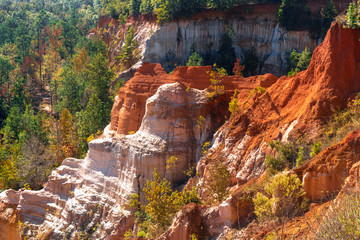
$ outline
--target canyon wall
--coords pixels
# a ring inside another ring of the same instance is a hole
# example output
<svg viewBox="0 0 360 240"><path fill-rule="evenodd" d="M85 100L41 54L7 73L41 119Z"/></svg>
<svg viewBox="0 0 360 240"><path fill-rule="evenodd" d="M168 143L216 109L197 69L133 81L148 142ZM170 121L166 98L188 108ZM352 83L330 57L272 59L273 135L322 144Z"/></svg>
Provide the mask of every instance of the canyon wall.
<svg viewBox="0 0 360 240"><path fill-rule="evenodd" d="M204 76L211 67L180 67L173 75L166 74L159 64L145 64L138 72L135 78L127 82L126 86L120 91L112 113L113 117L120 114L125 116L112 118L112 124L106 128L102 137L89 143L89 151L84 159L66 158L61 166L52 172L44 189L36 191L22 189L18 191L8 190L0 193L0 232L6 237L17 235L19 227L21 234L29 239L49 238L60 239L78 236L89 236L100 239L119 239L134 223L134 217L126 208L127 200L132 193L139 193L141 202L144 202L144 196L141 191L147 180L151 180L155 169L159 172L160 176L169 179L175 186L184 183L189 177L184 173L200 159L202 144L210 139L223 120L221 112L227 112L227 100L236 85L242 94L246 94L253 88L261 83L269 86L277 79L269 73L261 78L254 77L249 79L243 78L228 77L229 81L225 84L227 92L224 96L224 105L216 105L208 96L206 90L191 88L193 84L203 89L209 84L208 79L202 80L200 76ZM172 156L177 158L175 170L166 168L166 160ZM125 136L120 129L127 129L126 123L137 126L134 132ZM133 124L131 118L137 114L142 122ZM201 124L196 123L200 116L204 117ZM165 84L166 78L175 83ZM134 108L134 103L140 99ZM218 109L225 106L224 110ZM116 124L120 120L122 124Z"/></svg>
<svg viewBox="0 0 360 240"><path fill-rule="evenodd" d="M223 203L213 207L189 205L178 214L172 227L163 235L164 239L182 239L194 231L203 232L208 237L213 237L221 233L225 226L231 227L235 224L246 224L252 216L252 207L242 196L244 185L262 175L265 169L264 159L269 150L268 143L272 140L289 141L306 133L310 140L318 135L326 119L338 109L345 107L348 100L360 91L360 30L343 29L339 24L333 24L324 41L314 52L309 69L291 77L277 78L270 74L248 78L238 77L222 77L226 93L215 100L209 99L205 90L209 85L209 67L179 67L171 74L167 74L159 64L144 64L130 81L120 90L113 106L111 124L106 128L102 137L89 143L89 151L85 159L67 158L61 166L52 172L44 189L39 191L23 190L8 190L0 193L0 236L5 238L10 236L17 237L17 228L21 227L21 233L30 239L75 237L83 234L100 239L120 239L126 230L134 225L134 216L125 207L130 194L139 192L142 202L144 198L140 191L146 182L152 178L152 172L156 168L162 177L166 177L175 184L182 184L188 179L183 172L192 164L197 163L200 187L211 177L208 170L214 160L221 157L227 165L232 177L230 196ZM326 169L332 150L325 151L312 161L327 176L335 173L336 177L322 177L323 191L336 191L330 183L336 182L336 189L342 185L340 181L350 174L352 165L358 160L359 135L357 131L338 146L345 151L356 148L356 153L348 162L335 162L334 167ZM319 176L310 163L305 165L299 173L310 196L319 197L313 187ZM224 115L228 114L228 102L235 89L239 89L238 100L239 110L221 127L225 120ZM214 134L212 145L207 156L201 158L200 150L204 142L210 140ZM171 155L178 158L176 172L166 169L166 161ZM265 87L265 91L251 91L259 86ZM332 159L338 161L337 156L352 157L345 154L339 154ZM200 125L197 121L201 115L205 119Z"/></svg>
<svg viewBox="0 0 360 240"><path fill-rule="evenodd" d="M232 42L236 56L244 60L247 56L258 60L254 65L254 73L258 74L271 73L277 76L281 76L287 74L287 60L292 50L303 51L307 46L312 52L321 40L312 38L312 33L308 31L287 31L279 26L276 19L279 4L254 4L252 5L242 5L226 12L210 10L196 14L190 18L181 18L167 23L157 24L155 17L146 15L140 16L131 16L124 25L119 25L117 20L106 17L100 17L98 28L91 35L100 34L109 47L109 54L112 65L116 67L118 73L123 72L118 77L127 80L131 78L136 70L145 62L160 63L167 71L178 65L185 65L191 52L192 48L199 52L204 59L210 59L215 57L223 42L223 36L230 30L232 34ZM132 64L133 66L125 71L119 67L120 60L115 58L120 54L125 41L126 33L130 26L134 26L135 32L134 38L139 44L139 55ZM322 8L327 7L328 1L318 1L309 2L309 9L315 14ZM334 1L339 11L344 10L348 5L349 0Z"/></svg>
<svg viewBox="0 0 360 240"><path fill-rule="evenodd" d="M154 32L146 42L146 46L143 55L143 62L159 62L166 68L174 64L185 65L189 56L192 47L204 57L214 57L223 43L222 39L229 29L233 30L233 35L232 39L235 50L236 56L244 60L247 55L254 55L258 60L258 65L256 66L256 73L260 74L269 73L279 76L283 75L287 73L287 60L292 50L295 49L301 51L308 47L312 52L319 43L319 40L311 38L310 33L306 31L287 31L277 25L276 16L279 5L266 5L244 6L241 8L237 8L230 13L225 13L210 11L203 14L199 14L189 19L181 19L160 25L158 30Z"/></svg>

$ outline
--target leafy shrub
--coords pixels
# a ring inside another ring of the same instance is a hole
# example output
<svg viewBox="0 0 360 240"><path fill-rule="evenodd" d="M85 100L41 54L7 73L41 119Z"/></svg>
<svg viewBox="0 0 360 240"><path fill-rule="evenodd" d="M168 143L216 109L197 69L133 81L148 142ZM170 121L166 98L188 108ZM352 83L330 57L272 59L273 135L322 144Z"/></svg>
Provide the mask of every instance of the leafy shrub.
<svg viewBox="0 0 360 240"><path fill-rule="evenodd" d="M225 86L221 84L224 76L227 76L227 73L225 69L223 68L217 68L215 63L214 66L215 69L209 72L208 73L210 77L210 84L208 88L208 97L211 98L216 98L221 95L225 93L224 87Z"/></svg>
<svg viewBox="0 0 360 240"><path fill-rule="evenodd" d="M271 174L274 174L280 171L282 171L286 168L292 167L297 157L297 151L298 153L297 147L293 142L285 143L278 141L274 141L276 142L270 142L269 145L271 148L275 150L275 152L274 156L268 155L267 155L265 160L265 164L268 170Z"/></svg>
<svg viewBox="0 0 360 240"><path fill-rule="evenodd" d="M300 147L298 153L298 158L296 160L296 167L297 167L301 166L304 160L304 148L302 147Z"/></svg>
<svg viewBox="0 0 360 240"><path fill-rule="evenodd" d="M358 5L354 4L355 3L350 3L349 7L346 13L345 19L346 19L345 27L348 27L353 29L360 28L360 15L359 2L358 0Z"/></svg>
<svg viewBox="0 0 360 240"><path fill-rule="evenodd" d="M270 155L267 155L265 160L265 164L270 174L274 174L278 172L283 171L288 165L288 163L285 158L281 157L274 157Z"/></svg>
<svg viewBox="0 0 360 240"><path fill-rule="evenodd" d="M310 63L312 54L309 51L307 47L306 47L303 52L299 53L295 50L292 51L288 62L288 70L289 68L288 76L292 76L299 72L307 69Z"/></svg>
<svg viewBox="0 0 360 240"><path fill-rule="evenodd" d="M227 190L226 190L230 183L230 177L231 177L226 165L220 160L218 158L213 164L210 168L209 172L211 177L207 179L206 188L209 194L209 202L213 203L214 202L221 203L227 195Z"/></svg>
<svg viewBox="0 0 360 240"><path fill-rule="evenodd" d="M162 179L156 169L153 173L154 180L150 181L147 181L143 189L143 192L147 201L147 205L141 205L137 194L132 194L129 201L128 207L134 211L139 225L137 233L137 237L157 238L171 223L175 213L180 210L181 207L191 202L200 203L200 199L198 195L197 190L195 187L189 189L185 189L181 192L175 191L171 188L171 183L163 177Z"/></svg>
<svg viewBox="0 0 360 240"><path fill-rule="evenodd" d="M231 100L229 104L229 110L231 114L232 115L238 112L239 111L239 107L237 102L238 98L237 96L238 94L238 89L235 89L233 96L232 95Z"/></svg>
<svg viewBox="0 0 360 240"><path fill-rule="evenodd" d="M212 8L220 9L221 10L225 10L230 8L233 7L236 2L235 0L208 0L208 5Z"/></svg>
<svg viewBox="0 0 360 240"><path fill-rule="evenodd" d="M358 94L352 101L348 103L348 107L345 109L333 115L330 120L327 124L323 135L322 140L324 147L327 147L336 143L343 139L347 135L351 132L359 128L360 126L360 94Z"/></svg>
<svg viewBox="0 0 360 240"><path fill-rule="evenodd" d="M255 213L259 221L267 221L276 220L282 222L297 215L306 209L307 205L307 200L304 198L305 192L302 187L301 182L295 174L279 173L274 177L264 186L265 194L259 192L253 199L254 204L255 208Z"/></svg>
<svg viewBox="0 0 360 240"><path fill-rule="evenodd" d="M345 240L350 239L360 239L360 200L360 196L358 192L354 193L346 193L332 205L321 220L317 231L315 235L314 239L319 240L335 240L341 239Z"/></svg>
<svg viewBox="0 0 360 240"><path fill-rule="evenodd" d="M201 66L203 61L203 60L200 55L196 52L193 52L190 56L187 63L186 62L186 66Z"/></svg>
<svg viewBox="0 0 360 240"><path fill-rule="evenodd" d="M320 142L316 143L315 142L311 150L310 156L313 157L317 155L317 154L321 152L322 147L322 143Z"/></svg>
<svg viewBox="0 0 360 240"><path fill-rule="evenodd" d="M266 92L266 89L260 86L255 87L257 88L252 89L249 93L247 97L250 98L255 95L258 94L262 95L263 94Z"/></svg>
<svg viewBox="0 0 360 240"><path fill-rule="evenodd" d="M131 26L130 26L127 32L125 39L125 43L123 47L122 48L121 53L120 55L116 57L116 59L120 59L122 66L122 70L124 70L130 67L136 62L139 57L138 42L134 39L135 35L135 29Z"/></svg>

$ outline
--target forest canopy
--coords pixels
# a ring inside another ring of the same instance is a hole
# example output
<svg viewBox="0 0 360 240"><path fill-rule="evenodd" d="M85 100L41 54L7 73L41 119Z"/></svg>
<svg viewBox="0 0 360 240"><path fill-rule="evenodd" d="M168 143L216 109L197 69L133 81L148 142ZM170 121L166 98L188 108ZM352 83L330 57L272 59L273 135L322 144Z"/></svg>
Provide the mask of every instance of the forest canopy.
<svg viewBox="0 0 360 240"><path fill-rule="evenodd" d="M17 189L23 187L38 189L42 187L52 169L60 164L67 157L83 157L87 150L87 142L99 135L110 120L110 113L113 95L109 90L114 74L109 68L107 57L107 46L99 37L87 38L89 30L96 27L100 10L100 2L89 0L36 0L24 1L0 0L0 153L0 190L10 188Z"/></svg>

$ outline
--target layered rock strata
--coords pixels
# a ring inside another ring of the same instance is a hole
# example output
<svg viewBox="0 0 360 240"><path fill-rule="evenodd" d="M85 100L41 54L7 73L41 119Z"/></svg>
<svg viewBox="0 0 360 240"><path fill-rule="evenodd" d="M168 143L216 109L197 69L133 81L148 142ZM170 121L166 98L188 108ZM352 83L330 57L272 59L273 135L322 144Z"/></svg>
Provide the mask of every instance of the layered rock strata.
<svg viewBox="0 0 360 240"><path fill-rule="evenodd" d="M110 129L120 134L127 134L130 132L138 130L145 112L145 105L146 99L153 95L160 85L168 83L179 82L190 88L205 89L209 87L210 83L210 77L209 72L212 70L210 66L200 67L177 67L172 74L167 74L160 64L145 64L138 69L134 77L126 83L124 87L120 89L118 94L115 99L111 114L111 122ZM218 99L219 106L217 115L214 120L219 124L223 123L225 114L228 115L227 109L229 104L227 104L235 89L239 89L239 96L246 98L251 90L259 86L266 88L272 85L278 79L271 74L266 74L262 76L255 76L247 78L231 76L223 76L221 84L225 89L225 94Z"/></svg>
<svg viewBox="0 0 360 240"><path fill-rule="evenodd" d="M106 239L119 239L127 228L133 225L133 216L124 207L129 195L133 193L139 193L142 202L144 198L141 191L146 181L151 179L155 167L162 177L166 177L175 184L183 182L186 178L184 171L199 158L202 143L210 137L214 130L212 115L212 106L204 91L188 88L184 84L174 83L161 86L157 91L155 95L148 99L146 105L146 112L139 130L134 134L115 138L109 136L115 134L106 130L103 138L95 140L89 143L89 151L85 159L66 159L61 166L52 172L44 189L40 191L21 190L17 191L8 190L0 194L0 204L2 215L1 223L6 222L10 216L21 222L23 227L23 234L33 239L37 239L46 235L54 239L60 239L81 234L90 234L93 238ZM176 166L176 171L166 169L166 160L171 156L177 157ZM15 232L6 233L13 229L11 223L0 224L0 232L9 236ZM203 116L204 120L202 128L197 127L196 120L199 116Z"/></svg>
<svg viewBox="0 0 360 240"><path fill-rule="evenodd" d="M119 78L127 80L131 78L136 70L145 62L156 63L161 63L167 71L175 65L184 65L193 49L200 53L205 60L214 58L223 43L222 39L229 31L233 32L232 41L236 56L242 59L249 58L256 59L257 63L253 67L257 74L271 73L278 76L287 74L287 60L292 50L303 51L307 46L311 52L320 43L320 39L314 39L309 31L287 31L279 26L276 20L279 4L253 4L251 5L242 5L227 12L211 11L205 11L188 18L181 18L167 23L157 24L156 18L148 15L130 17L125 24L120 25L117 20L100 16L98 28L89 35L99 34L109 46L109 55L113 66L117 67L118 72L122 71L119 64L119 59L117 59L124 45L128 27L133 26L135 30L134 38L139 44L139 56L135 59L140 60L126 71L119 75ZM309 8L315 15L322 8L327 7L328 1L319 0L309 2ZM343 11L348 6L349 0L334 1L339 11Z"/></svg>

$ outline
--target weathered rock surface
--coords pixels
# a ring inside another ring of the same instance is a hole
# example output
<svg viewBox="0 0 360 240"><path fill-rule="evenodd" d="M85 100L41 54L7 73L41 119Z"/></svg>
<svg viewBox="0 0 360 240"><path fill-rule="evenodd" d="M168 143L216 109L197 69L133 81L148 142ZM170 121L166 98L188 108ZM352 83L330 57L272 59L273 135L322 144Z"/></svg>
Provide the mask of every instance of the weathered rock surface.
<svg viewBox="0 0 360 240"><path fill-rule="evenodd" d="M242 59L253 50L255 55L260 63L255 67L258 74L271 73L279 76L286 73L286 65L288 56L293 49L301 51L307 47L312 51L319 44L318 40L311 38L309 33L305 31L298 31L288 32L277 25L276 16L279 5L266 5L244 6L226 14L218 12L211 12L197 15L190 19L182 19L161 25L153 34L146 43L143 62L159 62L164 66L176 64L184 65L190 54L190 50L192 46L203 56L215 56L222 43L222 38L230 27L235 33L232 39L236 55ZM253 10L249 13L246 12L248 8Z"/></svg>
<svg viewBox="0 0 360 240"><path fill-rule="evenodd" d="M17 220L23 222L23 233L34 239L46 236L55 239L73 236L81 231L99 239L121 239L125 230L134 224L134 217L123 207L131 193L140 191L147 179L151 179L153 171L156 167L162 177L166 177L175 183L182 183L186 178L182 171L199 160L202 144L212 137L214 131L223 120L220 115L227 112L228 100L235 88L239 89L238 101L241 108L217 133L208 155L200 160L197 167L202 182L211 177L207 170L213 159L221 157L226 161L235 186L230 197L218 206L207 208L193 204L185 207L178 215L171 228L162 237L166 239L181 239L195 233L210 237L220 234L224 228L248 223L252 217L252 203L244 200L241 188L253 178L261 175L265 168L263 162L268 149L267 143L273 140L286 141L305 133L311 138L317 135L323 123L335 110L344 107L348 99L360 90L360 30L343 29L340 25L333 24L323 43L315 51L309 69L292 77L277 78L270 74L249 78L223 77L226 93L218 99L218 108L214 110L216 104L209 100L204 89L209 85L208 67L179 67L171 74L166 74L159 64L145 64L138 72L120 91L113 108L111 125L105 130L103 138L92 141L89 145L89 151L85 159L68 159L52 173L45 188L40 191L21 190L17 191L10 190L0 193L0 236L17 238L16 227ZM352 166L359 159L359 133L355 132L334 148L324 151L301 169L308 194L316 199L320 197L318 190L313 187L318 176L315 170L324 173L324 191L336 191L340 185L338 178L356 175L356 165ZM176 173L165 169L166 161L171 155L178 158ZM249 91L259 85L267 88L264 94L261 89L249 96ZM195 123L199 116L203 116L205 120L201 128ZM130 131L138 131L134 134L123 136ZM348 161L341 161L337 157L345 157Z"/></svg>
<svg viewBox="0 0 360 240"><path fill-rule="evenodd" d="M270 141L277 140L287 141L294 137L307 133L310 139L317 135L324 121L337 109L342 109L352 95L360 90L360 44L358 40L360 36L360 30L343 29L340 25L333 24L324 41L315 51L309 69L291 77L281 77L263 94L256 94L251 100L239 99L240 104L245 105L236 116L235 116L216 133L214 143L212 148L214 157L221 156L227 160L230 172L235 176L238 184L243 184L253 177L261 174L264 168L263 161ZM203 175L209 157L202 159L198 167L199 172Z"/></svg>
<svg viewBox="0 0 360 240"><path fill-rule="evenodd" d="M357 175L356 167L352 168L354 164L360 160L360 131L355 131L349 135L341 142L325 150L299 168L295 170L299 177L303 182L303 187L311 200L320 200L332 195L337 194L342 188L344 186L345 180L348 176L352 177L347 181L349 186L353 186Z"/></svg>
<svg viewBox="0 0 360 240"><path fill-rule="evenodd" d="M120 134L126 134L129 132L138 130L145 112L145 105L146 99L153 95L160 85L168 83L179 82L191 88L202 89L206 89L210 84L210 77L208 72L212 70L210 66L202 67L177 67L172 74L167 74L160 64L144 64L136 73L134 77L126 83L124 87L120 89L119 93L116 98L112 109L110 129ZM269 73L264 75L247 78L228 76L223 77L222 83L225 88L226 94L220 97L220 103L218 116L222 117L222 119L213 119L219 124L224 120L223 116L227 114L227 102L235 89L239 89L239 96L246 97L249 92L257 86L261 86L266 88L272 85L278 79ZM222 103L221 99L226 101Z"/></svg>
<svg viewBox="0 0 360 240"><path fill-rule="evenodd" d="M14 216L30 228L25 228L24 233L36 239L42 234L48 234L53 239L61 239L80 231L91 234L92 237L102 239L119 239L127 228L133 225L133 216L127 211L123 209L130 194L138 191L142 200L143 198L139 191L144 185L146 181L152 179L152 173L156 167L162 177L166 177L174 183L180 183L186 179L185 170L199 158L202 143L213 133L214 129L211 112L212 107L204 91L193 89L179 83L174 83L161 86L153 97L147 99L146 112L139 130L134 134L115 138L109 136L114 134L106 130L103 138L95 140L89 143L89 151L85 159L66 159L60 167L53 171L44 189L40 191L21 190L17 191L9 190L0 194L2 213L15 214ZM176 167L177 171L165 170L166 159L171 156L177 156ZM202 130L195 124L196 120L201 114L205 120ZM0 230L9 229L10 225L0 225ZM2 214L1 222L6 221L6 214Z"/></svg>

